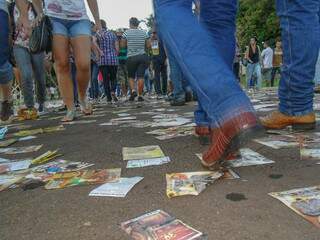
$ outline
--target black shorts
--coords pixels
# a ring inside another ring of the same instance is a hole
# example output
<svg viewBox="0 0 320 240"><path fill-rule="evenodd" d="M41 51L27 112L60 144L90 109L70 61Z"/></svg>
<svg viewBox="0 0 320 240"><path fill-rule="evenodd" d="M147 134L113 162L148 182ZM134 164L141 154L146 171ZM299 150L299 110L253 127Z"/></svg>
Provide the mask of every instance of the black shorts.
<svg viewBox="0 0 320 240"><path fill-rule="evenodd" d="M131 78L135 79L136 77L139 78L144 78L145 72L149 65L149 58L148 56L144 54L145 55L139 55L130 57L127 59L127 63L128 77Z"/></svg>

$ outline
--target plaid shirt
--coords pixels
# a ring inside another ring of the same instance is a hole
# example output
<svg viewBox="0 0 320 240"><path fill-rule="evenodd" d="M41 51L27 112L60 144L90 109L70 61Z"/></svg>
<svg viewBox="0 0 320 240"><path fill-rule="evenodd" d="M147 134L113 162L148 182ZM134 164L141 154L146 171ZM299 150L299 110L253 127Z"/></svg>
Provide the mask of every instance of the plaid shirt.
<svg viewBox="0 0 320 240"><path fill-rule="evenodd" d="M106 65L110 65L115 66L113 65L118 65L118 59L117 52L115 46L117 39L116 35L112 32L107 30L108 29L102 29L97 35L98 40L100 49L102 50L103 54L100 59L99 64L101 66Z"/></svg>

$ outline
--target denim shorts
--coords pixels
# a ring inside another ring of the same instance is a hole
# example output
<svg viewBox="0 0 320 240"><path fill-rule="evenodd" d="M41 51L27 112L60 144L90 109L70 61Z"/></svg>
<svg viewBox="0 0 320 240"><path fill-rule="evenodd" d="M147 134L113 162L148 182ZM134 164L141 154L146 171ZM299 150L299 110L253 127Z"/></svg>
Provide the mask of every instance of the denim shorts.
<svg viewBox="0 0 320 240"><path fill-rule="evenodd" d="M68 38L73 38L81 36L91 36L91 25L90 21L86 19L78 20L66 20L58 18L50 17L51 22L52 26L52 31L53 35L62 35Z"/></svg>
<svg viewBox="0 0 320 240"><path fill-rule="evenodd" d="M1 25L0 30L0 78L0 84L6 84L13 79L13 73L11 64L9 62L10 55L9 52L9 23L8 14L4 11L0 9L0 21Z"/></svg>

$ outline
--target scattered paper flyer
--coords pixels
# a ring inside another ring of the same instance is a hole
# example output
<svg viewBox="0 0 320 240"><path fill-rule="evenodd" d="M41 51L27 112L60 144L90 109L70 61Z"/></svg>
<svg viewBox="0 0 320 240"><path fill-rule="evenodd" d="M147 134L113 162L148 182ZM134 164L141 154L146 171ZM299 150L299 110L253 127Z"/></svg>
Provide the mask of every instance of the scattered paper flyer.
<svg viewBox="0 0 320 240"><path fill-rule="evenodd" d="M12 185L15 184L20 181L24 178L24 175L10 175L8 175L4 174L0 175L0 192L8 188Z"/></svg>
<svg viewBox="0 0 320 240"><path fill-rule="evenodd" d="M301 160L320 160L320 144L318 143L311 143L307 144L302 144L300 147L300 152Z"/></svg>
<svg viewBox="0 0 320 240"><path fill-rule="evenodd" d="M32 164L41 164L49 161L57 157L62 156L61 154L58 154L58 150L54 150L56 151L48 151L45 153L32 160Z"/></svg>
<svg viewBox="0 0 320 240"><path fill-rule="evenodd" d="M131 114L127 113L118 113L117 115L120 117L127 117L131 116Z"/></svg>
<svg viewBox="0 0 320 240"><path fill-rule="evenodd" d="M0 141L0 148L8 147L9 146L17 142L18 140L14 138L11 138L11 139Z"/></svg>
<svg viewBox="0 0 320 240"><path fill-rule="evenodd" d="M181 221L171 216L167 213L161 210L154 211L128 221L121 223L121 227L132 239L137 240L145 239L152 240L168 240L166 239L175 240L193 240L191 239L204 240L208 238L202 233L192 228Z"/></svg>
<svg viewBox="0 0 320 240"><path fill-rule="evenodd" d="M69 125L82 124L88 124L97 122L97 120L76 120L78 121L66 122L62 123L65 125Z"/></svg>
<svg viewBox="0 0 320 240"><path fill-rule="evenodd" d="M178 118L168 119L154 119L154 122L151 127L169 127L180 126L191 122L192 120L187 118L179 117Z"/></svg>
<svg viewBox="0 0 320 240"><path fill-rule="evenodd" d="M4 174L3 173L16 171L28 169L29 168L31 164L31 160L24 160L20 161L14 161L2 163L0 165L0 174Z"/></svg>
<svg viewBox="0 0 320 240"><path fill-rule="evenodd" d="M103 197L101 196L110 197L121 197L121 198L125 197L132 188L144 178L142 177L134 177L130 178L120 178L118 182L110 183L106 183L100 186L89 193L89 196L98 196Z"/></svg>
<svg viewBox="0 0 320 240"><path fill-rule="evenodd" d="M297 140L294 136L286 135L275 135L275 136L259 139L255 139L254 141L261 144L272 148L275 149L287 148L299 146L299 144Z"/></svg>
<svg viewBox="0 0 320 240"><path fill-rule="evenodd" d="M320 228L320 186L316 186L312 187L304 188L289 190L291 191L277 192L269 193L269 195L279 200L283 203L288 207L304 218L308 221L315 225L316 227Z"/></svg>
<svg viewBox="0 0 320 240"><path fill-rule="evenodd" d="M202 172L192 172L178 173L166 174L167 188L166 193L169 198L186 195L199 195L202 191L206 189L207 186L211 184L218 179L224 175L218 171L204 171Z"/></svg>
<svg viewBox="0 0 320 240"><path fill-rule="evenodd" d="M19 141L26 141L31 140L37 138L36 136L27 136L25 137L19 138Z"/></svg>
<svg viewBox="0 0 320 240"><path fill-rule="evenodd" d="M170 162L170 158L168 157L162 157L160 158L147 159L137 160L129 160L127 163L127 168L139 168L151 166L155 166L165 164Z"/></svg>
<svg viewBox="0 0 320 240"><path fill-rule="evenodd" d="M8 132L8 127L4 127L0 129L0 140L4 139L5 134Z"/></svg>
<svg viewBox="0 0 320 240"><path fill-rule="evenodd" d="M39 173L46 172L51 174L56 173L63 172L67 172L78 171L92 166L95 164L80 162L72 162L64 160L58 160L56 161L52 161L52 162L37 166L33 168L32 167L32 172Z"/></svg>
<svg viewBox="0 0 320 240"><path fill-rule="evenodd" d="M100 184L110 182L115 182L119 181L121 173L121 168L113 169L91 170L85 170L69 172L61 173L56 173L50 177L49 182L45 185L45 189L49 190L52 189L60 189L68 187L83 185L94 184Z"/></svg>
<svg viewBox="0 0 320 240"><path fill-rule="evenodd" d="M165 157L164 153L163 152L160 147L161 146L153 145L152 146L134 147L124 147L122 152L123 156L123 160L127 161L128 160L140 160L145 159L160 158Z"/></svg>
<svg viewBox="0 0 320 240"><path fill-rule="evenodd" d="M32 146L23 147L7 148L0 148L0 153L2 153L10 155L16 154L29 153L38 151L43 145L34 145Z"/></svg>
<svg viewBox="0 0 320 240"><path fill-rule="evenodd" d="M230 160L226 161L226 164L231 166L232 167L238 167L251 166L258 165L271 164L275 162L271 160L270 160L256 152L248 148L243 148L245 149L240 149L240 157L235 159L236 160Z"/></svg>

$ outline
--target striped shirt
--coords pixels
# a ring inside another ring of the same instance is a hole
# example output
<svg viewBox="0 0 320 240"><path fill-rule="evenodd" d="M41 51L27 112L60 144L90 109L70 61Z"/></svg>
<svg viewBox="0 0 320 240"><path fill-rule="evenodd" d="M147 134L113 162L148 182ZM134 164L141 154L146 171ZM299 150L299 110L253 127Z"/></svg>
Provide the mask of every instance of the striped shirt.
<svg viewBox="0 0 320 240"><path fill-rule="evenodd" d="M145 31L138 29L129 29L123 34L123 38L127 40L127 49L128 53L127 56L130 57L134 56L141 55L145 54L145 42L147 38L147 35Z"/></svg>

